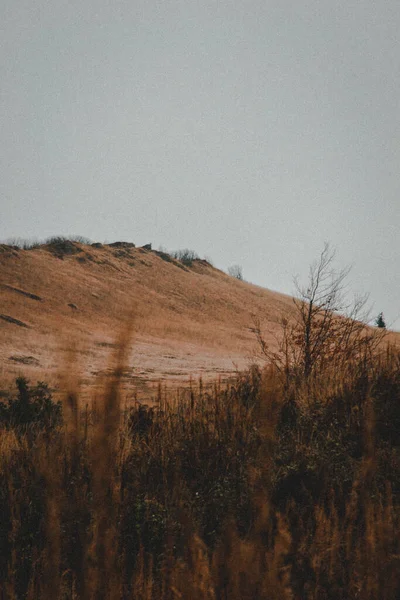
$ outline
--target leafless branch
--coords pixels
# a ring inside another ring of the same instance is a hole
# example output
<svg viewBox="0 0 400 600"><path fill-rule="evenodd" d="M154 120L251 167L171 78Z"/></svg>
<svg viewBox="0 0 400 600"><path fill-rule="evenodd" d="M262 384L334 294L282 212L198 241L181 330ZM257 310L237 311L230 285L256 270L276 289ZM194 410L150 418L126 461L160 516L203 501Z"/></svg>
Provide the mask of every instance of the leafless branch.
<svg viewBox="0 0 400 600"><path fill-rule="evenodd" d="M352 302L348 301L346 291L346 280L350 272L350 266L337 271L333 267L335 251L326 243L317 261L310 266L307 285L303 286L295 279L296 296L294 300L293 318L280 320L281 331L276 345L277 349L272 350L263 336L260 319L256 320L254 329L261 354L281 371L287 374L300 373L307 379L314 373L323 369L328 365L338 369L346 361L350 361L357 357L373 353L382 341L385 331L376 332L368 329L369 313L367 308L368 296L356 296Z"/></svg>

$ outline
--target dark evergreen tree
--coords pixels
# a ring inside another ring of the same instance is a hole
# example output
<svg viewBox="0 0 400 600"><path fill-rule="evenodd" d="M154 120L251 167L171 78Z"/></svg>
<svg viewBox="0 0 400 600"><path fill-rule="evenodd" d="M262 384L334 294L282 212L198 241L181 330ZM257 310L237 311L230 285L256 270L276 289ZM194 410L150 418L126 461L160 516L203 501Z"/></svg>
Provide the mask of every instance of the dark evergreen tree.
<svg viewBox="0 0 400 600"><path fill-rule="evenodd" d="M379 328L386 328L386 324L383 315L382 311L377 317L375 321L375 325Z"/></svg>

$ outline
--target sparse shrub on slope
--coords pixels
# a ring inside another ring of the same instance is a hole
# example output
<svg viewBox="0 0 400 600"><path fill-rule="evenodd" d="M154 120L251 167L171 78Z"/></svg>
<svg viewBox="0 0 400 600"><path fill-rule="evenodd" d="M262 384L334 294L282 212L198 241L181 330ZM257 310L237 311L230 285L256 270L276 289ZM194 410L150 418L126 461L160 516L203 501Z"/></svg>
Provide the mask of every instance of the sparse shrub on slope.
<svg viewBox="0 0 400 600"><path fill-rule="evenodd" d="M239 265L233 265L228 268L228 273L230 276L235 278L241 281L243 281L243 270L241 266Z"/></svg>
<svg viewBox="0 0 400 600"><path fill-rule="evenodd" d="M172 252L172 257L179 261L183 264L188 267L192 266L194 261L199 259L199 257L195 251L187 249L181 249L183 250L179 250Z"/></svg>

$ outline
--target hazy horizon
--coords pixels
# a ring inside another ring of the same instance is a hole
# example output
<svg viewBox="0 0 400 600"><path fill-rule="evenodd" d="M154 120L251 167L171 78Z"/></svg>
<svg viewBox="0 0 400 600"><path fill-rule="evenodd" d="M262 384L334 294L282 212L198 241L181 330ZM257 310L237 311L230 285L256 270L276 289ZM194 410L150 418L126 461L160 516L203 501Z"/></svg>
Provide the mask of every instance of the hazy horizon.
<svg viewBox="0 0 400 600"><path fill-rule="evenodd" d="M284 293L293 294L293 275L306 281L309 265L318 257L326 240L337 249L336 267L353 266L349 281L352 291L370 293L374 316L383 311L388 326L400 330L399 160L400 156L399 4L393 0L356 2L306 1L259 2L209 1L200 4L180 1L148 2L63 1L4 0L1 10L1 129L0 238L44 238L54 235L84 235L96 242L123 240L170 249L191 248L224 270L235 263L241 265L245 280Z"/></svg>

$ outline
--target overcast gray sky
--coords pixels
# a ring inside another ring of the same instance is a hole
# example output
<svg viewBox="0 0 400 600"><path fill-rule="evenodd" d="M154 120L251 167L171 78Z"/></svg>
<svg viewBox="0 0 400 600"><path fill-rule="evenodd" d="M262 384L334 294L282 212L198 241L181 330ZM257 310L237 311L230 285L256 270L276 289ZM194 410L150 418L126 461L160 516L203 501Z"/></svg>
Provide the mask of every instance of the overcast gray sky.
<svg viewBox="0 0 400 600"><path fill-rule="evenodd" d="M239 263L247 280L288 294L293 291L292 275L307 276L308 265L319 255L325 240L337 247L337 266L353 265L351 284L354 291L370 292L375 314L382 310L388 322L400 330L400 198L399 194L400 124L400 0L255 0L209 1L2 0L0 13L1 161L0 196L0 240L12 237L39 238L59 234L82 234L96 241L125 240L173 249L188 247L211 258L220 269Z"/></svg>

